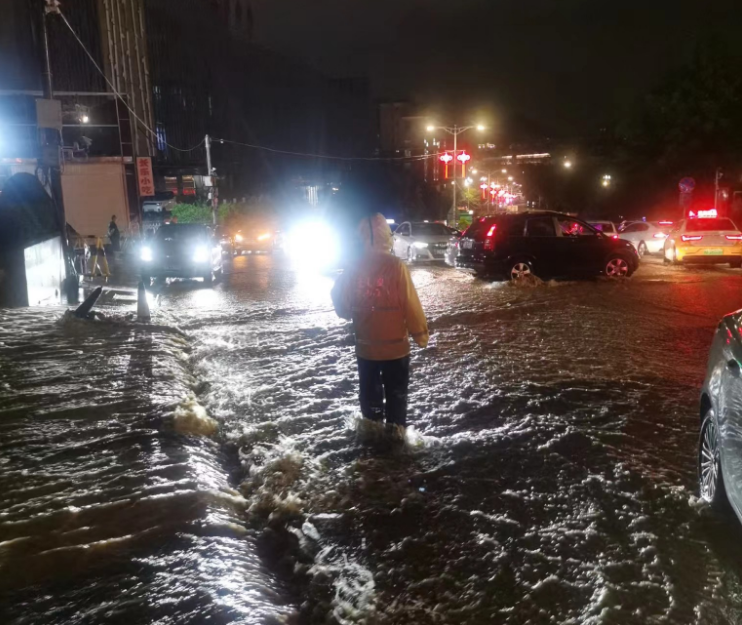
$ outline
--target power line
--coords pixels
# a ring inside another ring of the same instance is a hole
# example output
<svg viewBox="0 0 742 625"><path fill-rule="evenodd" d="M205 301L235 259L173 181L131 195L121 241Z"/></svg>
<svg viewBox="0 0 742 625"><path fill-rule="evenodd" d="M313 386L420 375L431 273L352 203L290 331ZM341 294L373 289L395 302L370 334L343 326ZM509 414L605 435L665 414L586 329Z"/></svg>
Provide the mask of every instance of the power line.
<svg viewBox="0 0 742 625"><path fill-rule="evenodd" d="M259 145L218 138L212 138L212 142L226 143L269 152L301 157L333 160L350 161L407 161L422 160L439 156L441 153L423 155L399 157L358 157L336 156L324 154L297 152L277 149Z"/></svg>
<svg viewBox="0 0 742 625"><path fill-rule="evenodd" d="M127 102L109 79L75 31L61 10L57 8L57 12L74 37L99 73L100 73L113 92L121 101L131 114L141 125L145 129L149 132L156 141L161 141L161 139L155 131L147 125L145 121L140 118L132 107ZM190 152L197 149L205 143L205 138L196 145L190 148L184 149L173 145L165 141L166 145L174 150L181 152Z"/></svg>
<svg viewBox="0 0 742 625"><path fill-rule="evenodd" d="M274 153L309 158L348 161L416 161L439 157L441 153L404 157L358 157L336 156L321 154L306 153L284 150L226 139L213 138L212 141L217 141ZM57 8L57 12L76 40L90 60L109 86L114 94L118 97L134 118L140 123L143 128L149 132L156 141L161 142L161 137L141 119L116 88L102 69L75 31L63 13ZM205 142L205 137L195 146L185 149L175 146L165 141L165 145L179 152L190 152L202 146Z"/></svg>

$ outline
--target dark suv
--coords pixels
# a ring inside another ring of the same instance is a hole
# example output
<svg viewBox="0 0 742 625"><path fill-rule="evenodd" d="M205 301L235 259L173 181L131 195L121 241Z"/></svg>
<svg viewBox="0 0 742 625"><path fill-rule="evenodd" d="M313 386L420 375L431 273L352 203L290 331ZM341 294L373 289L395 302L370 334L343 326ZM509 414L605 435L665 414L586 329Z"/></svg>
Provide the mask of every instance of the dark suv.
<svg viewBox="0 0 742 625"><path fill-rule="evenodd" d="M628 277L635 271L639 263L638 254L629 242L603 235L585 222L570 215L551 212L530 212L518 214L484 217L472 224L464 233L459 241L455 262L456 266L473 270L480 274L498 275L514 280L533 274L541 278L604 274L610 277Z"/></svg>

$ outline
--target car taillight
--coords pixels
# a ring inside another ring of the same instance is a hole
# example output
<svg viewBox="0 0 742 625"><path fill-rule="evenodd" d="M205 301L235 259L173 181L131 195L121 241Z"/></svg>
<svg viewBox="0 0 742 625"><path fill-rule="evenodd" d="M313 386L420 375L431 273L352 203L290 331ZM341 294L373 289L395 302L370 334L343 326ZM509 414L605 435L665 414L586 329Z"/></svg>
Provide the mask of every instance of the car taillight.
<svg viewBox="0 0 742 625"><path fill-rule="evenodd" d="M615 239L619 239L619 236L617 235L613 235L612 238Z"/></svg>
<svg viewBox="0 0 742 625"><path fill-rule="evenodd" d="M738 234L740 235L726 235L725 239L731 240L742 241L742 234Z"/></svg>
<svg viewBox="0 0 742 625"><path fill-rule="evenodd" d="M493 224L487 233L484 244L484 251L494 251L494 237L496 232L497 226L496 224Z"/></svg>
<svg viewBox="0 0 742 625"><path fill-rule="evenodd" d="M704 238L700 235L682 235L680 239L684 242L693 241L698 241Z"/></svg>
<svg viewBox="0 0 742 625"><path fill-rule="evenodd" d="M669 236L663 233L656 233L652 236L655 238L659 238L657 239L663 238L667 238L665 237Z"/></svg>

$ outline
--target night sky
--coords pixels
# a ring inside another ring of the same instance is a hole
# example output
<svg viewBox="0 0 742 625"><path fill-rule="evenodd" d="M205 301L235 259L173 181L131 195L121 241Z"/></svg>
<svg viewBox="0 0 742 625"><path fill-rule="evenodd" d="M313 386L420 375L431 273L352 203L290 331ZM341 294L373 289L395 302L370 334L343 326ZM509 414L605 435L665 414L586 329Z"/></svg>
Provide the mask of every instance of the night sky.
<svg viewBox="0 0 742 625"><path fill-rule="evenodd" d="M486 109L491 127L527 122L549 134L565 135L587 132L622 115L639 96L658 83L668 70L679 66L688 59L696 41L708 37L719 38L742 58L742 0L612 0L255 0L255 36L260 43L306 61L326 73L337 76L369 75L374 97L386 99L411 99L429 108L437 116L464 123Z"/></svg>

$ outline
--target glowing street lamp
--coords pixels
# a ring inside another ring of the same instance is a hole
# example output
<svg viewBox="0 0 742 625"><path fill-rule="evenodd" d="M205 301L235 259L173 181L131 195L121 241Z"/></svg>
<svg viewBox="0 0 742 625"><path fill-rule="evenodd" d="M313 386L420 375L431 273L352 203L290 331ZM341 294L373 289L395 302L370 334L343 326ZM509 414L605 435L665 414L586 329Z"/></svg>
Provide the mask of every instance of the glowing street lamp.
<svg viewBox="0 0 742 625"><path fill-rule="evenodd" d="M603 175L602 180L602 186L604 187L608 187L612 184L612 179L611 175Z"/></svg>
<svg viewBox="0 0 742 625"><path fill-rule="evenodd" d="M563 166L567 169L573 168L572 167L572 162L569 160L565 160L563 164Z"/></svg>
<svg viewBox="0 0 742 625"><path fill-rule="evenodd" d="M81 116L81 121L84 125L85 124L89 123L89 116L85 114Z"/></svg>
<svg viewBox="0 0 742 625"><path fill-rule="evenodd" d="M507 173L507 169L503 168L501 171L501 173L505 174Z"/></svg>

